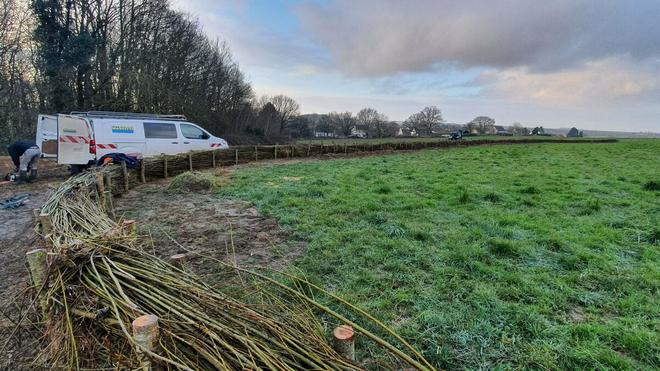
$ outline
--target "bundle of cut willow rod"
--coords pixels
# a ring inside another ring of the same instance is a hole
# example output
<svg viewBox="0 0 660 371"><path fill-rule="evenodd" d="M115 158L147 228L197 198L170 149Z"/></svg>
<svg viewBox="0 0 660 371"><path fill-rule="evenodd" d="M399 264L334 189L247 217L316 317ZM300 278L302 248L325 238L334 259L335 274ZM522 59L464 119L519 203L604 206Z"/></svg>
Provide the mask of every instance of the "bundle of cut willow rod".
<svg viewBox="0 0 660 371"><path fill-rule="evenodd" d="M159 316L160 340L156 351L144 350L153 361L171 369L271 369L284 370L307 369L362 369L362 365L343 358L328 344L325 326L319 316L332 317L357 329L361 336L374 342L390 355L391 365L397 367L407 364L418 369L434 369L417 351L391 330L365 312L300 278L287 275L292 287L268 276L217 261L223 287L212 286L190 272L176 267L147 252L144 238L115 232L119 225L105 215L98 203L94 183L96 174L86 173L64 182L48 201L42 211L48 212L52 221L52 232L47 236L53 243L56 260L51 266L47 294L49 305L46 334L49 344L40 359L52 366L74 369L107 367L130 368L139 366L135 353L136 343L131 333L130 322L145 313ZM351 311L396 341L396 346L314 299L309 290L326 295L343 307L343 311Z"/></svg>

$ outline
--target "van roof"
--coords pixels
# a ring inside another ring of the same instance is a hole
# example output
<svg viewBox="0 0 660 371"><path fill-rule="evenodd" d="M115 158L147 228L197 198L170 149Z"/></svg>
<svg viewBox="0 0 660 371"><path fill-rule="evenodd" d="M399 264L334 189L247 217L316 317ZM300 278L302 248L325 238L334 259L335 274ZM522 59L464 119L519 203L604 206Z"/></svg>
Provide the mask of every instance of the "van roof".
<svg viewBox="0 0 660 371"><path fill-rule="evenodd" d="M183 115L163 115L143 113L122 112L102 111L74 111L69 114L76 116L95 118L107 118L130 119L137 119L168 120L185 121L188 119Z"/></svg>

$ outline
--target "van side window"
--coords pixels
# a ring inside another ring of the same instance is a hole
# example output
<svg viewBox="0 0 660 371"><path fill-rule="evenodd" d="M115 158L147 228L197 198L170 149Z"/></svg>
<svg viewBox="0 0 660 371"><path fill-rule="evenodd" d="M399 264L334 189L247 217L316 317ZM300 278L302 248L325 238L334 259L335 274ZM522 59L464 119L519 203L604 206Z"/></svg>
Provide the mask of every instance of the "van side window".
<svg viewBox="0 0 660 371"><path fill-rule="evenodd" d="M144 122L144 130L146 138L163 139L177 139L177 133L175 124L165 123L160 123Z"/></svg>
<svg viewBox="0 0 660 371"><path fill-rule="evenodd" d="M209 135L202 130L192 125L186 124L180 124L181 131L184 137L190 139L209 139Z"/></svg>

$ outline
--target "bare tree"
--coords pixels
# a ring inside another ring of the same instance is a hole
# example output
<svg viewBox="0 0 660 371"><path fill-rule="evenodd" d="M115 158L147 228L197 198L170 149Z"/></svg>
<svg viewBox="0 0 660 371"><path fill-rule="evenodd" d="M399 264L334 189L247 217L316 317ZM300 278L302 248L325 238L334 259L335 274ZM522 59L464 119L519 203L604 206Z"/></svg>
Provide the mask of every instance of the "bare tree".
<svg viewBox="0 0 660 371"><path fill-rule="evenodd" d="M363 108L356 116L356 120L357 124L361 126L369 132L375 134L378 138L382 138L385 134L387 126L387 122L388 118L383 114L372 108Z"/></svg>
<svg viewBox="0 0 660 371"><path fill-rule="evenodd" d="M520 123L516 122L510 127L510 130L513 135L528 135L529 132L527 128L523 127Z"/></svg>
<svg viewBox="0 0 660 371"><path fill-rule="evenodd" d="M35 111L37 106L36 91L30 77L34 72L31 65L30 54L30 28L29 18L30 14L25 3L12 0L0 0L0 140L1 150L5 149L5 145L17 138L30 136L34 129Z"/></svg>
<svg viewBox="0 0 660 371"><path fill-rule="evenodd" d="M411 130L415 130L417 134L426 135L431 136L435 131L439 129L444 121L440 109L436 106L427 106L421 111L412 115L404 122L404 126Z"/></svg>
<svg viewBox="0 0 660 371"><path fill-rule="evenodd" d="M491 134L494 130L495 120L487 116L479 116L472 120L467 125L470 131L476 130L480 134Z"/></svg>
<svg viewBox="0 0 660 371"><path fill-rule="evenodd" d="M344 112L340 113L336 112L332 112L327 115L332 126L339 135L346 137L350 136L353 132L356 125L356 120L351 112Z"/></svg>
<svg viewBox="0 0 660 371"><path fill-rule="evenodd" d="M299 115L299 106L297 102L293 99L287 96L283 95L278 95L271 98L271 102L279 114L280 134L283 134L286 127L289 122L295 117Z"/></svg>
<svg viewBox="0 0 660 371"><path fill-rule="evenodd" d="M255 119L258 109L253 109L251 102L253 95L251 88L231 56L228 46L223 42L208 40L195 18L171 9L167 0L76 0L62 1L34 0L30 2L35 22L33 30L35 51L35 82L43 112L96 109L164 113L181 113L202 124L213 133L251 129L247 122Z"/></svg>
<svg viewBox="0 0 660 371"><path fill-rule="evenodd" d="M325 137L330 136L334 136L336 131L334 125L334 124L329 115L324 114L320 115L318 119L314 125L314 131L321 136Z"/></svg>

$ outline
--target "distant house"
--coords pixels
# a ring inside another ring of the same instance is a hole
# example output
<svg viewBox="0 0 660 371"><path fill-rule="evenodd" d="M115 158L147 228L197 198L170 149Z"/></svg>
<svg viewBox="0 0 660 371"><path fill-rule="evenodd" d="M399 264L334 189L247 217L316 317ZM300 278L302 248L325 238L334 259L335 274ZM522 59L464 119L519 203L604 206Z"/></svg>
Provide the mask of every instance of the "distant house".
<svg viewBox="0 0 660 371"><path fill-rule="evenodd" d="M403 127L400 127L396 134L396 136L403 137L413 137L417 136L416 130Z"/></svg>
<svg viewBox="0 0 660 371"><path fill-rule="evenodd" d="M496 132L496 135L505 136L509 136L513 135L509 130L502 126L495 125L494 128Z"/></svg>
<svg viewBox="0 0 660 371"><path fill-rule="evenodd" d="M319 138L331 138L335 137L335 134L332 132L318 131L314 131L314 137Z"/></svg>
<svg viewBox="0 0 660 371"><path fill-rule="evenodd" d="M356 126L354 126L351 130L351 132L350 137L355 138L367 138L367 133L365 130L361 129L360 129Z"/></svg>

